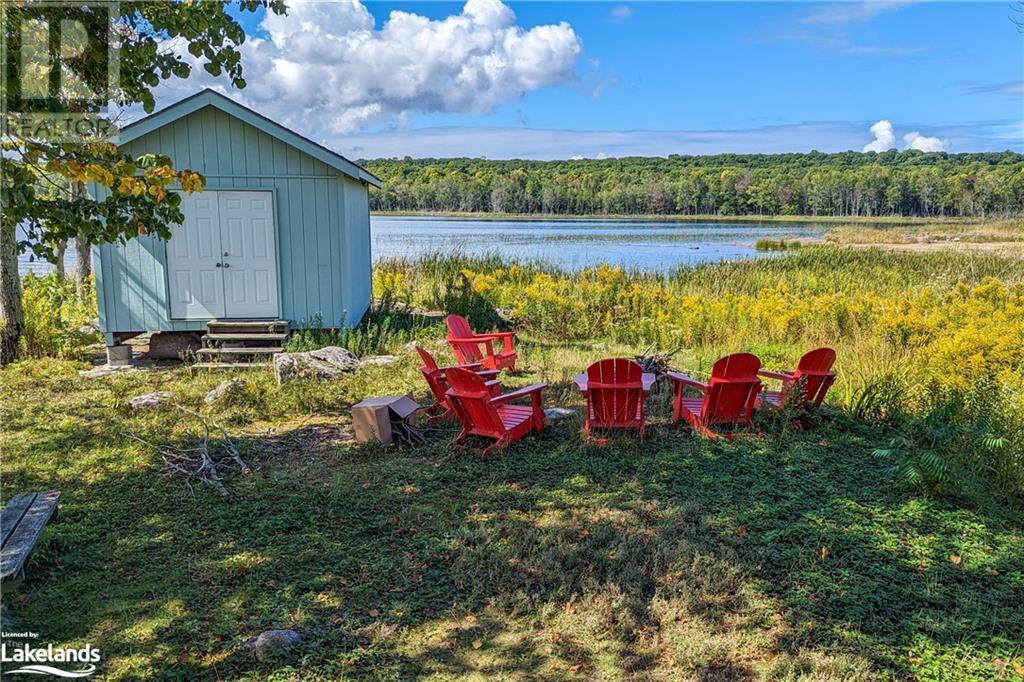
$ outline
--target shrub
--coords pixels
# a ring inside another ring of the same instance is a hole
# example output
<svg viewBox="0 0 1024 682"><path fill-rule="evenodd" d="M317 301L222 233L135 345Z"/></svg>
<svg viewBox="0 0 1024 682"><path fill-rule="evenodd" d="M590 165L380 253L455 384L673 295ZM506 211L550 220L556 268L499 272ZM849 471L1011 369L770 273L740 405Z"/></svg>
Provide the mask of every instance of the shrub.
<svg viewBox="0 0 1024 682"><path fill-rule="evenodd" d="M102 340L95 323L97 315L94 286L91 277L87 284L83 301L78 298L74 281L59 277L55 272L41 277L31 273L22 278L23 296L22 300L25 322L25 333L23 337L23 354L32 357L67 357L81 353L87 345Z"/></svg>

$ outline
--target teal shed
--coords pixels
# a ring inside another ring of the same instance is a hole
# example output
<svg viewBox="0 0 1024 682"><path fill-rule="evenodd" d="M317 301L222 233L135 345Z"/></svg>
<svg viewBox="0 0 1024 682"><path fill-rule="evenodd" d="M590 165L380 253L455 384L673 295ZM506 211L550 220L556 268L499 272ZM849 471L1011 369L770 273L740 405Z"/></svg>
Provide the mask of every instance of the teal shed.
<svg viewBox="0 0 1024 682"><path fill-rule="evenodd" d="M203 331L210 320L283 320L293 327L318 320L324 328L357 324L367 310L372 292L368 186L380 187L380 181L358 165L209 88L121 129L120 145L134 157L151 152L169 155L176 167L193 169L207 177L203 192L182 195L183 224L172 226L169 241L146 234L122 244L101 244L93 249L100 328L109 346L143 332Z"/></svg>

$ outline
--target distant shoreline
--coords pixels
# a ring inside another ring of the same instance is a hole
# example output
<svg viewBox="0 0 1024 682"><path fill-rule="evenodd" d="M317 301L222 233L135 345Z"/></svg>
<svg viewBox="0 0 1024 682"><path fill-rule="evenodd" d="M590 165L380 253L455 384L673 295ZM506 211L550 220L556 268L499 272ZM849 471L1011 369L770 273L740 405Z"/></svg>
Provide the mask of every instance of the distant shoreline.
<svg viewBox="0 0 1024 682"><path fill-rule="evenodd" d="M736 223L812 223L905 226L920 226L936 224L949 225L978 225L1005 220L1007 218L994 218L988 219L974 218L894 216L880 216L876 217L852 216L771 215L757 216L753 215L735 216L681 214L524 214L520 213L392 211L371 211L371 217L410 217L515 221L558 221L607 220L647 222L713 222Z"/></svg>

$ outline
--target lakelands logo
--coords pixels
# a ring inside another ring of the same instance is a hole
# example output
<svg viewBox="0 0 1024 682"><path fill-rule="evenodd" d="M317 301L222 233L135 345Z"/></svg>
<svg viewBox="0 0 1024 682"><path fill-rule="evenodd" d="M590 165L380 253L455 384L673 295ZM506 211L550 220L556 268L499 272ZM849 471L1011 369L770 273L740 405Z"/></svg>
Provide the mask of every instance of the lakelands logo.
<svg viewBox="0 0 1024 682"><path fill-rule="evenodd" d="M17 674L50 675L65 678L85 678L95 673L101 657L99 649L88 644L80 648L68 648L54 647L51 643L45 647L33 647L28 644L10 647L5 643L0 646L0 663L4 664L4 674ZM6 669L10 663L19 664L27 664L13 669Z"/></svg>

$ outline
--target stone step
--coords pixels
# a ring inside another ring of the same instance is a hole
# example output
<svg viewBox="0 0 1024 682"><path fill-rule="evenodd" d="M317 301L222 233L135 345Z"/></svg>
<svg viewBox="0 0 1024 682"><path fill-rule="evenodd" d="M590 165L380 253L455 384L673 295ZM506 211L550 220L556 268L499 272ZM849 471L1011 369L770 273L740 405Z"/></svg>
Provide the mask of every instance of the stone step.
<svg viewBox="0 0 1024 682"><path fill-rule="evenodd" d="M283 348L279 347L223 347L219 348L203 348L196 351L196 355L212 355L216 356L223 355L260 355L275 354L283 352Z"/></svg>

